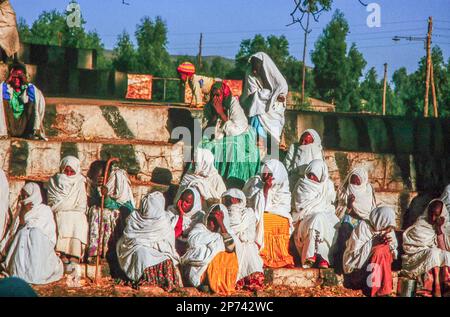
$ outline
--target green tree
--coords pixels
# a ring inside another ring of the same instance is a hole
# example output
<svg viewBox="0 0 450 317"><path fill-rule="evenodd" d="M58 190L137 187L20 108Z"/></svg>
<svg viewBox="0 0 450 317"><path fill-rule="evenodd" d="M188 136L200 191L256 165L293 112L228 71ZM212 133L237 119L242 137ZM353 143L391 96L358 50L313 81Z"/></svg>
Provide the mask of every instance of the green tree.
<svg viewBox="0 0 450 317"><path fill-rule="evenodd" d="M116 70L123 72L138 72L139 70L137 62L137 55L136 50L129 34L125 31L124 31L119 35L117 43L114 49L113 65Z"/></svg>
<svg viewBox="0 0 450 317"><path fill-rule="evenodd" d="M379 83L377 73L374 67L371 67L365 76L365 79L361 82L360 89L360 95L363 100L363 104L362 105L361 110L365 112L376 113L380 113L381 106L382 100L382 90L383 88L381 84Z"/></svg>

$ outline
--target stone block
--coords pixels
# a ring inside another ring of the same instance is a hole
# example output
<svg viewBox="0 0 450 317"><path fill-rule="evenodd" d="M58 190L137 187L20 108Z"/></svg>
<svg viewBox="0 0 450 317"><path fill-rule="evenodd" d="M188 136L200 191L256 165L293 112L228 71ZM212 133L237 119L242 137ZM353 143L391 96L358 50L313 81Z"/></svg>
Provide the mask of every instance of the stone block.
<svg viewBox="0 0 450 317"><path fill-rule="evenodd" d="M288 269L282 268L280 269L273 269L271 273L272 279L271 283L274 285L279 285L295 287L300 287L304 288L313 287L320 285L320 273L318 269L306 269L298 268Z"/></svg>

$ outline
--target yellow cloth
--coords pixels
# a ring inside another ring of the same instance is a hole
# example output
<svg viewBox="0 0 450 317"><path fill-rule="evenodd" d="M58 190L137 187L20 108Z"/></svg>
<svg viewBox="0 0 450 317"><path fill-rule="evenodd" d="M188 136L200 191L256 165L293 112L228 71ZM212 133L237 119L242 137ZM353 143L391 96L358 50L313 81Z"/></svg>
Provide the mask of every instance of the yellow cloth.
<svg viewBox="0 0 450 317"><path fill-rule="evenodd" d="M204 101L208 102L210 98L210 92L212 87L217 80L214 78L194 74L189 82L190 87L192 91L193 96L191 104L200 107L204 106Z"/></svg>
<svg viewBox="0 0 450 317"><path fill-rule="evenodd" d="M289 249L290 231L289 220L283 217L273 214L265 212L264 215L264 248L262 249L260 254L264 262L264 267L279 268L294 265L294 261L292 255L289 254Z"/></svg>
<svg viewBox="0 0 450 317"><path fill-rule="evenodd" d="M216 255L212 262L209 265L207 271L207 276L211 290L216 293L223 295L230 295L235 291L238 274L239 269L237 256L235 252L229 253L225 252L221 252Z"/></svg>

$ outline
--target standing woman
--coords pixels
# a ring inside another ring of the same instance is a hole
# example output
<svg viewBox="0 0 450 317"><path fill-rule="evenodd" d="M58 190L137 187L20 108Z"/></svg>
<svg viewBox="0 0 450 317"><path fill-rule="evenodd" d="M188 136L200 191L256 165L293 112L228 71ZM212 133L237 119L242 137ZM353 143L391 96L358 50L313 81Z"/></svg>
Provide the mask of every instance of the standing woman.
<svg viewBox="0 0 450 317"><path fill-rule="evenodd" d="M328 173L328 169L324 161L320 160L313 160L308 166L305 171L305 176L299 180L296 187L294 200L295 210L293 214L294 225L296 230L294 234L295 244L300 255L303 267L308 268L318 264L319 268L326 268L330 267L336 236L336 231L339 220L335 214L335 208L333 204L336 197L333 184L329 178Z"/></svg>
<svg viewBox="0 0 450 317"><path fill-rule="evenodd" d="M291 213L291 193L289 190L289 184L287 172L283 164L277 160L273 159L266 162L261 169L261 175L251 178L244 187L243 191L246 195L248 207L254 209L257 217L256 236L256 241L262 253L260 253L266 267L274 268L289 267L294 265L293 257L289 253L289 242L291 234L293 230Z"/></svg>
<svg viewBox="0 0 450 317"><path fill-rule="evenodd" d="M5 261L2 264L2 268L8 276L18 277L31 284L46 284L58 281L63 277L63 264L55 252L56 238L56 226L53 214L49 206L43 204L40 187L35 183L27 183L21 191L19 205L20 203L19 219L13 241L7 253Z"/></svg>
<svg viewBox="0 0 450 317"><path fill-rule="evenodd" d="M167 291L170 291L181 286L180 274L178 269L179 257L175 248L175 235L168 216L164 208L165 204L165 200L163 194L159 192L155 192L148 195L142 199L141 208L132 212L127 221L123 235L119 240L117 244L117 253L120 265L128 278L136 286L144 285L147 286L157 286L162 288Z"/></svg>
<svg viewBox="0 0 450 317"><path fill-rule="evenodd" d="M48 186L48 203L54 213L58 231L58 237L56 247L56 251L60 253L63 263L67 264L71 262L79 262L83 257L88 238L88 224L86 215L87 211L86 179L81 173L80 162L78 158L71 156L67 156L61 160L60 167L60 172L53 176L50 180Z"/></svg>

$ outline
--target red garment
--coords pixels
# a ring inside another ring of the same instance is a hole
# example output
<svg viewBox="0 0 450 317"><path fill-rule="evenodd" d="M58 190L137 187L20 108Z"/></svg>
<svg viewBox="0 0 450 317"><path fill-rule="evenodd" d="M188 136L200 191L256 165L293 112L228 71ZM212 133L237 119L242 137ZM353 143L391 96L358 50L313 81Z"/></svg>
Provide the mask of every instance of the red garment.
<svg viewBox="0 0 450 317"><path fill-rule="evenodd" d="M178 219L177 223L175 227L175 237L176 239L180 237L182 235L183 231L183 216L180 215Z"/></svg>
<svg viewBox="0 0 450 317"><path fill-rule="evenodd" d="M424 274L423 279L423 285L421 290L417 291L417 294L426 297L441 297L443 293L450 289L450 267L436 267Z"/></svg>
<svg viewBox="0 0 450 317"><path fill-rule="evenodd" d="M370 269L370 274L367 281L370 289L371 297L380 296L384 296L391 295L393 288L393 282L391 266L393 261L393 257L389 245L382 244L376 246L372 248L372 254L369 263L368 269Z"/></svg>
<svg viewBox="0 0 450 317"><path fill-rule="evenodd" d="M259 272L256 272L238 281L236 287L239 291L240 290L244 289L250 291L255 291L260 290L264 288L264 282L265 278L263 273Z"/></svg>

